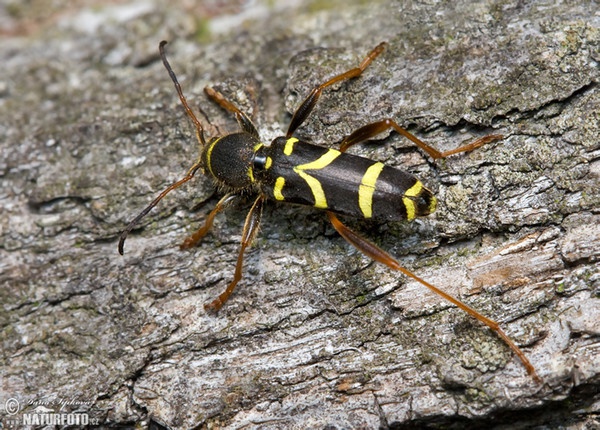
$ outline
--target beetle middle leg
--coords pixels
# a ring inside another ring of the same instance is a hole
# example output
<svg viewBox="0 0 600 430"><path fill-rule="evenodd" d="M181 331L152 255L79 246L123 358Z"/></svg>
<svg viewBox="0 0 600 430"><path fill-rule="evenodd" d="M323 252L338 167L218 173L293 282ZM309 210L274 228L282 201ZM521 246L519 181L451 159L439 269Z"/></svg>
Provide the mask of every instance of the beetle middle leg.
<svg viewBox="0 0 600 430"><path fill-rule="evenodd" d="M229 298L242 276L243 262L244 253L246 249L253 241L259 229L265 197L261 195L255 201L252 207L248 213L245 222L242 235L241 246L238 255L234 277L224 292L219 295L215 300L205 305L205 309L209 311L217 312Z"/></svg>
<svg viewBox="0 0 600 430"><path fill-rule="evenodd" d="M198 230L190 236L186 238L182 244L180 245L180 249L188 249L197 245L204 237L212 227L215 216L233 203L233 201L240 195L229 193L224 196L217 204L214 209L210 212L205 221L204 225Z"/></svg>

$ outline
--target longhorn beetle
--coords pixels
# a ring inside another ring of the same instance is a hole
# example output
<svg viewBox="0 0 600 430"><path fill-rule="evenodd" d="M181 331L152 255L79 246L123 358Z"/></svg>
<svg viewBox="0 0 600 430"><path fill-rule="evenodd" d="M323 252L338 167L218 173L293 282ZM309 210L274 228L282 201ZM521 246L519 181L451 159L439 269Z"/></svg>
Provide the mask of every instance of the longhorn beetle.
<svg viewBox="0 0 600 430"><path fill-rule="evenodd" d="M189 106L165 53L166 40L159 44L160 57L171 78L186 113L194 124L201 151L199 158L184 177L163 190L121 233L117 250L122 256L125 239L138 222L171 191L192 179L199 170L212 177L219 186L227 191L207 217L203 227L186 239L181 246L182 250L198 244L210 229L217 214L228 207L241 196L251 194L257 195L246 217L233 280L215 300L205 305L206 310L218 311L228 299L241 278L244 253L257 234L265 201L270 200L300 204L324 210L336 231L348 242L369 257L417 281L486 325L500 336L519 358L529 373L536 381L541 381L527 357L497 323L404 268L390 255L346 226L338 219L337 214L383 221L396 221L409 220L432 213L436 207L436 198L420 181L410 174L375 161L346 153L351 146L369 139L391 128L410 140L434 159L473 150L487 143L501 139L503 135L488 135L452 150L440 152L399 126L393 119L388 118L363 126L342 140L339 150L313 145L294 137L294 133L308 117L325 89L336 83L359 77L374 59L382 53L387 44L383 41L371 51L358 66L338 75L315 87L294 113L285 136L275 138L269 146L261 143L257 130L250 118L220 93L209 87L205 88L206 95L223 109L235 115L241 131L205 141L203 127Z"/></svg>

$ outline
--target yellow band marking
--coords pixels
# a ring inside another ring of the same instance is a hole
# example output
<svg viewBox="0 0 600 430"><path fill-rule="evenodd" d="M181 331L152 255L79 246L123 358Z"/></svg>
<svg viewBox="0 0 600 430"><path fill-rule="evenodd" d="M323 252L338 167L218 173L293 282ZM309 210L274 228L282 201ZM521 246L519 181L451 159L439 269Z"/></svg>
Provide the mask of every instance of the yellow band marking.
<svg viewBox="0 0 600 430"><path fill-rule="evenodd" d="M435 212L437 205L437 200L435 196L431 196L431 199L429 207L429 213L431 213Z"/></svg>
<svg viewBox="0 0 600 430"><path fill-rule="evenodd" d="M253 171L252 167L248 167L247 171L247 175L249 178L251 182L255 182L254 175L253 176Z"/></svg>
<svg viewBox="0 0 600 430"><path fill-rule="evenodd" d="M359 207L362 213L365 218L372 218L372 201L376 182L380 174L384 167L384 163L376 162L368 168L362 178L358 193L358 197Z"/></svg>
<svg viewBox="0 0 600 430"><path fill-rule="evenodd" d="M311 190L315 201L314 206L317 208L324 209L328 207L326 198L321 184L318 179L317 179L305 172L305 170L318 170L326 167L338 157L341 153L340 151L329 149L328 151L316 160L297 166L293 169L300 177L304 179Z"/></svg>
<svg viewBox="0 0 600 430"><path fill-rule="evenodd" d="M273 191L274 197L278 200L283 201L284 197L282 193L282 190L285 184L285 179L282 177L278 177L276 180L275 185Z"/></svg>
<svg viewBox="0 0 600 430"><path fill-rule="evenodd" d="M270 157L266 157L265 168L265 169L269 169L271 167L272 163L272 158Z"/></svg>
<svg viewBox="0 0 600 430"><path fill-rule="evenodd" d="M206 156L206 160L207 166L206 166L213 177L216 177L212 169L211 162L212 151L221 138L217 138L211 143L207 149Z"/></svg>
<svg viewBox="0 0 600 430"><path fill-rule="evenodd" d="M301 177L304 179L310 188L314 198L315 202L313 207L324 209L328 207L325 195L322 187L319 181L315 178L300 170L296 172Z"/></svg>
<svg viewBox="0 0 600 430"><path fill-rule="evenodd" d="M415 203L411 199L404 197L402 198L406 211L406 216L408 221L415 219L416 215L416 207Z"/></svg>
<svg viewBox="0 0 600 430"><path fill-rule="evenodd" d="M329 149L328 151L316 160L294 167L294 171L303 170L301 171L308 170L317 170L322 169L326 167L338 157L341 153L339 150Z"/></svg>
<svg viewBox="0 0 600 430"><path fill-rule="evenodd" d="M407 216L407 220L411 220L415 219L416 215L416 204L412 198L417 196L422 192L423 186L421 182L417 181L412 187L405 191L404 195L402 199L406 210Z"/></svg>
<svg viewBox="0 0 600 430"><path fill-rule="evenodd" d="M291 137L286 142L283 152L286 156L288 156L292 154L294 145L299 140L297 138Z"/></svg>
<svg viewBox="0 0 600 430"><path fill-rule="evenodd" d="M255 152L259 150L260 148L264 146L264 144L259 142L259 143L254 146L253 148L253 152Z"/></svg>
<svg viewBox="0 0 600 430"><path fill-rule="evenodd" d="M423 186L421 182L417 180L415 184L410 188L406 191L404 192L404 196L412 197L416 197L417 196L422 192L423 188Z"/></svg>

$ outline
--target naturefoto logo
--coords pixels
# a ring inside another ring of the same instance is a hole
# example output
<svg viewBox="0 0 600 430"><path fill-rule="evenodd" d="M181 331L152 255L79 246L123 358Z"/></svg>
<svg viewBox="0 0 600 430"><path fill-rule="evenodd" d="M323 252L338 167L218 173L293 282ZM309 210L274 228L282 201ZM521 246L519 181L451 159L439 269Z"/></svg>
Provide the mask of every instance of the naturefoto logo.
<svg viewBox="0 0 600 430"><path fill-rule="evenodd" d="M85 406L88 410L92 402L83 402L72 399L33 399L22 405L16 398L10 398L4 402L4 407L7 417L3 424L10 427L16 427L17 425L38 426L78 426L94 424L90 418L88 413L68 412L64 411L66 406L74 407L80 407Z"/></svg>
<svg viewBox="0 0 600 430"><path fill-rule="evenodd" d="M13 398L9 398L5 403L5 411L8 416L12 416L17 414L18 413L20 409L20 405L18 401L17 400Z"/></svg>

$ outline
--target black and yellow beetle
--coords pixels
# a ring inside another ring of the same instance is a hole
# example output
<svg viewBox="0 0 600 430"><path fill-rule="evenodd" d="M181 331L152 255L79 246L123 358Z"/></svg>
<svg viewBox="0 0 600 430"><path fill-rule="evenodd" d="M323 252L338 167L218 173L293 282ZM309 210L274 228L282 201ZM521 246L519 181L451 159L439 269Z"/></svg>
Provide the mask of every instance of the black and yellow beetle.
<svg viewBox="0 0 600 430"><path fill-rule="evenodd" d="M277 137L268 146L261 142L255 126L247 115L212 88L205 88L206 95L224 109L234 114L242 131L214 138L206 143L203 127L190 108L166 56L163 41L159 46L160 56L174 84L180 100L194 125L201 148L200 157L183 178L168 187L127 226L120 236L118 250L121 255L126 237L138 222L168 193L190 180L199 169L212 177L221 188L228 191L206 218L205 225L182 243L182 249L197 245L210 229L216 215L242 195L253 194L257 196L245 220L234 277L223 293L213 301L205 305L206 310L218 311L228 299L241 278L244 253L257 234L264 204L267 199L310 206L325 210L333 226L344 239L371 258L419 282L485 324L498 334L520 359L527 370L536 380L540 380L533 366L520 349L495 322L404 268L390 255L343 224L335 214L384 221L403 221L430 214L436 207L436 198L420 181L411 174L369 159L345 153L349 147L369 139L391 128L411 141L434 159L472 150L491 141L501 139L502 135L487 135L469 144L444 152L439 152L404 129L391 119L386 119L361 127L343 140L339 150L326 148L304 142L294 137L294 133L310 114L320 97L324 89L338 82L358 77L385 48L387 43L381 43L370 52L359 66L336 76L315 88L295 111L285 136Z"/></svg>

